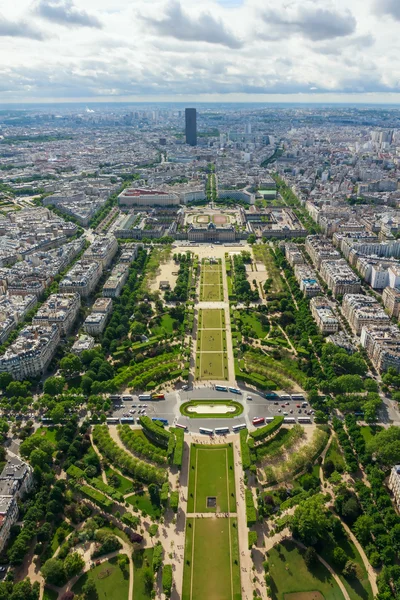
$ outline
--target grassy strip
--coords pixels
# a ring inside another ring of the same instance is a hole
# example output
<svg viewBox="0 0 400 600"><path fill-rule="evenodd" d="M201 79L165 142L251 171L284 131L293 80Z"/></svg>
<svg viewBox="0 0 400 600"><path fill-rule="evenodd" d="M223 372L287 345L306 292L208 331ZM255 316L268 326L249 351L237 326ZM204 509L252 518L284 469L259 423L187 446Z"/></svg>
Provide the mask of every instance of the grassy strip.
<svg viewBox="0 0 400 600"><path fill-rule="evenodd" d="M221 400L209 400L205 401L199 400L190 400L190 401L183 403L180 407L181 414L190 418L230 418L239 416L243 411L243 405L237 402L230 400L225 401ZM187 410L190 407L205 405L219 405L226 405L235 407L235 412L225 413L193 413Z"/></svg>

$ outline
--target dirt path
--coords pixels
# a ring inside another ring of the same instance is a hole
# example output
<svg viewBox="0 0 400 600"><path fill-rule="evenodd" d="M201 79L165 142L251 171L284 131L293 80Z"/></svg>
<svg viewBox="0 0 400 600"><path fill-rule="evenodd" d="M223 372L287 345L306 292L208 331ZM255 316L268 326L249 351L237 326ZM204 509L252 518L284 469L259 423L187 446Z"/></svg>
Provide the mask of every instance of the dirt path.
<svg viewBox="0 0 400 600"><path fill-rule="evenodd" d="M101 463L103 461L103 457L95 444L93 440L93 437L91 433L90 434L90 440L93 448ZM103 483L108 484L108 483L105 471L102 468L101 470L101 474Z"/></svg>

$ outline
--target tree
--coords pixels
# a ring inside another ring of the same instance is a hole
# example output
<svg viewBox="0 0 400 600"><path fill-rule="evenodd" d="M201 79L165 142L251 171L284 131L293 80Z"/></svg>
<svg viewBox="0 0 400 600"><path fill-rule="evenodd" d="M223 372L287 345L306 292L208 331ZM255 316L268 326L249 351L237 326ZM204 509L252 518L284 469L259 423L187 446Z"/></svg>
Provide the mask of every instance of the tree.
<svg viewBox="0 0 400 600"><path fill-rule="evenodd" d="M85 600L97 600L98 596L98 594L96 586L94 581L90 578L88 578L84 585L83 584L82 590Z"/></svg>
<svg viewBox="0 0 400 600"><path fill-rule="evenodd" d="M7 597L10 600L38 600L39 596L39 583L35 582L33 586L29 579L25 579L20 582L15 584L12 591L11 595Z"/></svg>
<svg viewBox="0 0 400 600"><path fill-rule="evenodd" d="M83 569L85 565L85 561L79 553L75 552L69 555L65 558L64 563L64 568L66 576L69 579L80 573Z"/></svg>
<svg viewBox="0 0 400 600"><path fill-rule="evenodd" d="M4 391L7 387L13 380L12 376L9 373L5 372L0 374L0 389Z"/></svg>
<svg viewBox="0 0 400 600"><path fill-rule="evenodd" d="M377 461L384 466L390 466L394 464L398 464L400 461L400 428L395 426L391 426L387 429L384 429L374 436L367 444L367 451L375 454Z"/></svg>
<svg viewBox="0 0 400 600"><path fill-rule="evenodd" d="M248 243L251 245L255 244L256 242L256 235L254 234L250 234L247 239Z"/></svg>
<svg viewBox="0 0 400 600"><path fill-rule="evenodd" d="M153 589L154 583L154 575L152 570L150 567L146 567L143 571L144 586L148 594L150 594Z"/></svg>
<svg viewBox="0 0 400 600"><path fill-rule="evenodd" d="M357 518L360 512L360 509L356 498L353 496L347 500L343 503L342 507L342 511L341 513L343 518L347 521L354 522Z"/></svg>
<svg viewBox="0 0 400 600"><path fill-rule="evenodd" d="M42 568L42 573L46 583L60 587L64 585L66 579L65 574L63 561L59 559L53 558L49 558L45 563Z"/></svg>
<svg viewBox="0 0 400 600"><path fill-rule="evenodd" d="M346 554L344 550L340 546L336 546L334 549L333 554L333 559L335 564L338 568L339 570L343 570L345 566L348 559Z"/></svg>
<svg viewBox="0 0 400 600"><path fill-rule="evenodd" d="M52 376L47 379L44 384L43 389L44 393L48 394L51 396L56 396L61 394L65 386L65 378L61 377Z"/></svg>
<svg viewBox="0 0 400 600"><path fill-rule="evenodd" d="M60 362L60 369L65 377L71 377L74 373L79 373L82 368L82 364L80 358L73 354L69 354L62 358Z"/></svg>
<svg viewBox="0 0 400 600"><path fill-rule="evenodd" d="M160 506L160 492L159 487L155 484L150 484L148 488L149 493L152 504L157 505L155 506Z"/></svg>
<svg viewBox="0 0 400 600"><path fill-rule="evenodd" d="M317 553L314 547L310 546L309 546L306 551L304 557L304 559L308 569L310 569L317 564L318 560Z"/></svg>
<svg viewBox="0 0 400 600"><path fill-rule="evenodd" d="M153 523L149 528L149 534L152 538L153 537L158 533L158 525Z"/></svg>
<svg viewBox="0 0 400 600"><path fill-rule="evenodd" d="M61 404L57 404L50 412L50 417L52 420L54 424L59 424L65 417L65 410L63 405Z"/></svg>
<svg viewBox="0 0 400 600"><path fill-rule="evenodd" d="M350 560L347 560L342 572L344 576L349 578L353 578L357 576L357 567L356 563Z"/></svg>
<svg viewBox="0 0 400 600"><path fill-rule="evenodd" d="M313 545L319 540L327 539L331 528L331 520L324 505L324 499L320 496L312 496L299 504L294 513L290 521L290 527L294 536L298 538L307 545Z"/></svg>

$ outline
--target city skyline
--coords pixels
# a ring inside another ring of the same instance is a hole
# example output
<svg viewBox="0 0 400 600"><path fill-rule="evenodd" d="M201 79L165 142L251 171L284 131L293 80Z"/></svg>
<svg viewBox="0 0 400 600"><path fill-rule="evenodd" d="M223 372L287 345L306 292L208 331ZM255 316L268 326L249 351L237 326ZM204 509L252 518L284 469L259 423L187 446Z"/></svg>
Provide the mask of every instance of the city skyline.
<svg viewBox="0 0 400 600"><path fill-rule="evenodd" d="M198 6L191 0L185 2L161 0L152 3L138 2L134 7L125 0L114 2L110 0L22 0L16 4L1 2L0 31L1 69L0 103L82 101L151 101L293 102L398 103L400 88L398 27L400 9L394 0L370 1L353 0L350 4L340 0L335 3L325 0L291 1L281 8L271 1L247 0L218 0L203 2Z"/></svg>

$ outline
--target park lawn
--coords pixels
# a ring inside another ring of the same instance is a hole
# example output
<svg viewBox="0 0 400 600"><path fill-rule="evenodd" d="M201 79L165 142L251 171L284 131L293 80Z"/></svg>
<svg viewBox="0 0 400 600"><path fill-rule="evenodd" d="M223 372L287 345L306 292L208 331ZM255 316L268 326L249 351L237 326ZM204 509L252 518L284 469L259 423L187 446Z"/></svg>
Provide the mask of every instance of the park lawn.
<svg viewBox="0 0 400 600"><path fill-rule="evenodd" d="M214 302L223 301L223 289L222 285L216 285L202 285L200 297L200 301L209 302Z"/></svg>
<svg viewBox="0 0 400 600"><path fill-rule="evenodd" d="M213 285L211 286L219 285L221 282L221 271L222 273L221 267L218 267L218 269L211 269L208 267L204 269L203 270L203 275L202 277L203 281L203 285Z"/></svg>
<svg viewBox="0 0 400 600"><path fill-rule="evenodd" d="M233 450L231 445L214 446L204 447L195 444L191 446L190 457L189 492L187 512L234 512L236 511L236 504L234 474L234 465ZM207 496L215 496L217 499L217 507L207 507Z"/></svg>
<svg viewBox="0 0 400 600"><path fill-rule="evenodd" d="M209 400L191 400L180 405L180 410L181 414L190 418L233 418L238 416L242 413L244 409L241 403L230 400L226 401L218 399L213 399ZM231 406L235 408L235 412L227 413L220 412L220 413L213 412L211 413L200 413L190 412L187 410L191 407L206 405L219 405L227 405Z"/></svg>
<svg viewBox="0 0 400 600"><path fill-rule="evenodd" d="M227 352L201 352L196 355L199 359L198 364L198 379L214 379L219 380L228 379L228 375Z"/></svg>
<svg viewBox="0 0 400 600"><path fill-rule="evenodd" d="M60 428L52 426L45 426L47 427L42 427L38 428L35 434L45 439L52 444L55 445L57 444L57 432L60 431Z"/></svg>
<svg viewBox="0 0 400 600"><path fill-rule="evenodd" d="M75 594L81 594L83 586L89 578L93 580L96 586L97 594L97 600L128 600L129 586L129 570L127 567L123 573L117 562L117 556L106 561L95 567L81 577L73 587L72 590Z"/></svg>
<svg viewBox="0 0 400 600"><path fill-rule="evenodd" d="M58 598L58 592L55 591L50 589L50 588L45 587L44 590L43 596L43 600L57 600Z"/></svg>
<svg viewBox="0 0 400 600"><path fill-rule="evenodd" d="M347 536L345 532L341 534L336 534L335 539L333 543L324 544L318 547L317 551L329 564L334 565L333 556L333 551L335 546L334 542L339 546L344 550L348 558L357 564L360 574L360 578L346 578L339 571L338 573L349 595L351 600L372 600L373 596L367 573L360 555L358 551L352 542Z"/></svg>
<svg viewBox="0 0 400 600"><path fill-rule="evenodd" d="M201 315L201 325L198 326L202 329L223 329L224 326L223 321L223 309L203 309L200 311Z"/></svg>
<svg viewBox="0 0 400 600"><path fill-rule="evenodd" d="M151 600L151 591L146 590L144 575L144 570L149 567L152 568L153 552L153 548L136 550L132 555L134 567L133 600Z"/></svg>
<svg viewBox="0 0 400 600"><path fill-rule="evenodd" d="M226 342L225 333L221 330L201 330L200 345L201 343L200 350L206 352L223 351L224 341L226 346Z"/></svg>
<svg viewBox="0 0 400 600"><path fill-rule="evenodd" d="M106 475L107 479L112 476L116 477L120 483L120 486L116 488L119 492L123 494L123 495L133 490L133 482L118 473L109 467L108 466L105 470Z"/></svg>
<svg viewBox="0 0 400 600"><path fill-rule="evenodd" d="M284 282L280 274L278 267L275 265L274 258L271 252L271 247L264 245L254 245L252 249L255 258L257 262L263 262L266 268L267 272L267 278L272 279L272 284L270 290L271 293L278 293L283 291L285 286Z"/></svg>
<svg viewBox="0 0 400 600"><path fill-rule="evenodd" d="M173 321L172 317L168 314L164 314L161 318L161 322L160 325L156 325L152 327L151 328L152 335L156 335L154 336L165 334L169 334L169 335L174 333Z"/></svg>
<svg viewBox="0 0 400 600"><path fill-rule="evenodd" d="M338 441L335 435L331 443L325 458L325 461L329 459L334 463L336 471L339 467L340 472L344 471L345 467L345 461L340 449Z"/></svg>
<svg viewBox="0 0 400 600"><path fill-rule="evenodd" d="M114 525L110 524L101 528L100 531L107 533L111 533L124 541L129 543L130 541L127 535L120 529Z"/></svg>
<svg viewBox="0 0 400 600"><path fill-rule="evenodd" d="M58 528L55 532L52 539L51 544L51 546L52 554L53 556L57 549L63 542L59 543L57 535L58 531L65 531L66 536L74 530L74 528L70 525L66 523L65 522L65 526L62 528Z"/></svg>
<svg viewBox="0 0 400 600"><path fill-rule="evenodd" d="M292 542L285 541L277 545L268 552L268 558L269 570L271 577L271 596L272 600L287 600L287 594L305 592L320 592L323 596L324 600L343 600L343 595L339 587L327 569L319 562L310 571L307 567L303 557L305 551L301 549Z"/></svg>
<svg viewBox="0 0 400 600"><path fill-rule="evenodd" d="M134 494L126 497L124 500L141 511L145 511L150 517L159 518L161 514L161 509L157 506L152 503L150 497L147 493L143 493L139 494Z"/></svg>
<svg viewBox="0 0 400 600"><path fill-rule="evenodd" d="M185 558L182 600L240 600L241 595L238 544L237 539L237 524L236 519L221 518L193 519L188 518L187 523L185 545Z"/></svg>
<svg viewBox="0 0 400 600"><path fill-rule="evenodd" d="M370 442L375 436L378 433L382 430L382 426L361 426L360 431L366 443Z"/></svg>
<svg viewBox="0 0 400 600"><path fill-rule="evenodd" d="M267 334L269 329L262 324L255 313L248 313L244 311L239 311L239 317L243 325L246 326L251 327L254 331L259 339L264 339Z"/></svg>

